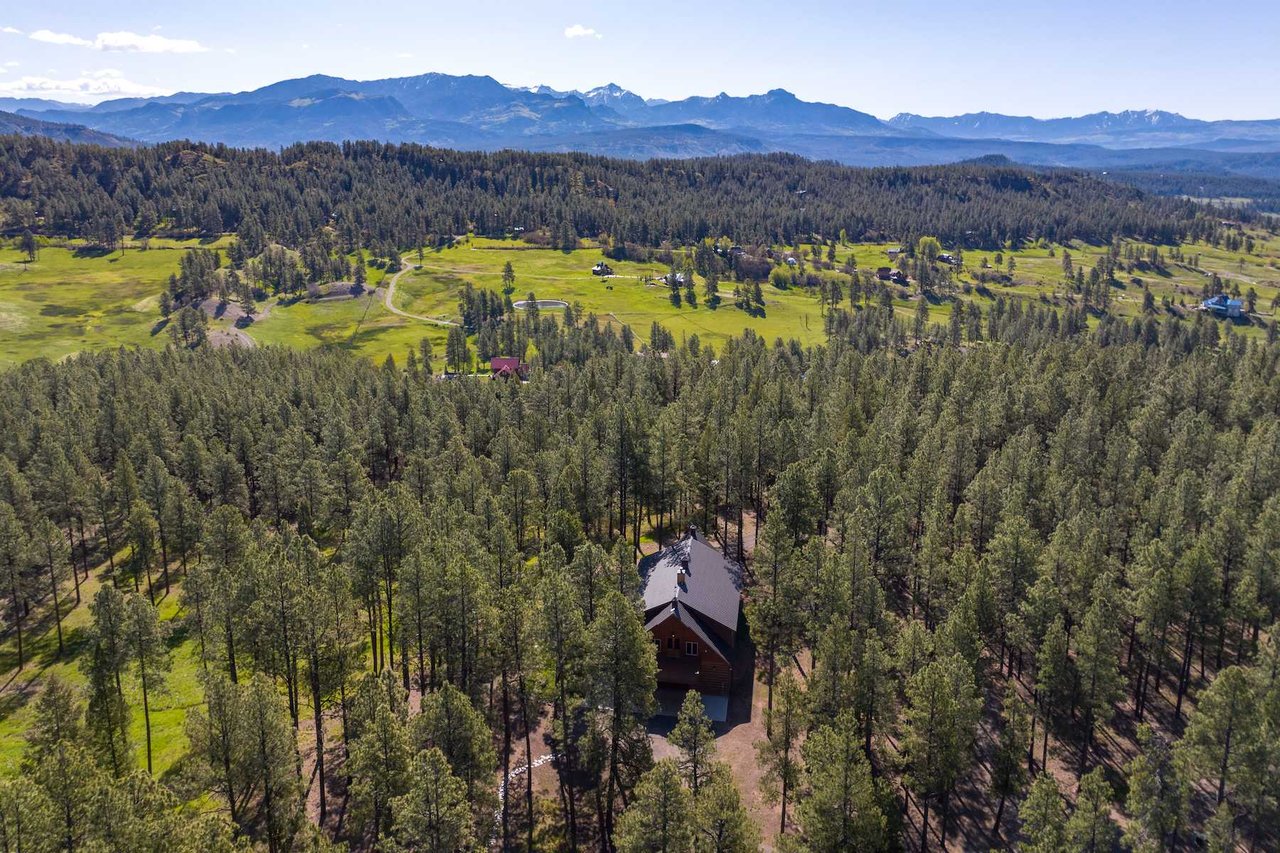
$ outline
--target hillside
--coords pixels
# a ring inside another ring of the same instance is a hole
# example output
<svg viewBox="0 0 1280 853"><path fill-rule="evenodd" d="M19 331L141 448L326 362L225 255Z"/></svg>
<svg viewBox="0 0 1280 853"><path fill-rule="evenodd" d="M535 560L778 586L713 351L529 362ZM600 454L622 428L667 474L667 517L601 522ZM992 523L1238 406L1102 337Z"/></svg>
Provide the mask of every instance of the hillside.
<svg viewBox="0 0 1280 853"><path fill-rule="evenodd" d="M97 145L107 147L123 147L137 144L129 139L92 129L82 124L71 124L47 121L9 112L0 112L0 135L35 136L61 141Z"/></svg>

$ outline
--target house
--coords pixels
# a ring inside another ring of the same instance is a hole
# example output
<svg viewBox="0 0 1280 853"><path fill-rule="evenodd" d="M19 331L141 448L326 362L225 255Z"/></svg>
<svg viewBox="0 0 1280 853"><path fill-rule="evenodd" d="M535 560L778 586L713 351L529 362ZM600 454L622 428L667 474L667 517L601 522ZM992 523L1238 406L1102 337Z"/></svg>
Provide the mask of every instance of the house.
<svg viewBox="0 0 1280 853"><path fill-rule="evenodd" d="M909 279L906 274L899 270L894 270L890 276L890 280L899 285L905 285L909 283Z"/></svg>
<svg viewBox="0 0 1280 853"><path fill-rule="evenodd" d="M592 269L592 274L598 276L609 276L614 274L612 268L603 261L598 261Z"/></svg>
<svg viewBox="0 0 1280 853"><path fill-rule="evenodd" d="M876 271L876 278L882 281L889 281L894 274L894 270L889 267L879 267Z"/></svg>
<svg viewBox="0 0 1280 853"><path fill-rule="evenodd" d="M516 378L523 380L527 377L528 365L516 357L495 357L491 359L490 365L492 378L501 378L505 379Z"/></svg>
<svg viewBox="0 0 1280 853"><path fill-rule="evenodd" d="M671 272L663 276L662 281L668 285L684 286L686 279L684 272Z"/></svg>
<svg viewBox="0 0 1280 853"><path fill-rule="evenodd" d="M887 254L890 259L896 259L900 255L906 253L906 250L902 248L891 248L887 250Z"/></svg>
<svg viewBox="0 0 1280 853"><path fill-rule="evenodd" d="M1241 300L1229 298L1226 294L1219 294L1209 299L1205 300L1201 303L1201 309L1209 311L1218 316L1234 319L1243 315L1243 304Z"/></svg>
<svg viewBox="0 0 1280 853"><path fill-rule="evenodd" d="M654 640L658 661L657 680L660 686L696 689L705 694L727 697L732 678L732 666L741 605L742 569L711 546L696 528L690 528L679 542L641 560L639 567L643 588L645 629Z"/></svg>
<svg viewBox="0 0 1280 853"><path fill-rule="evenodd" d="M950 253L940 253L937 258L939 262L949 265L956 265L958 262L954 255Z"/></svg>
<svg viewBox="0 0 1280 853"><path fill-rule="evenodd" d="M798 262L796 258L792 257L787 257L785 260L786 265L793 267L797 266Z"/></svg>

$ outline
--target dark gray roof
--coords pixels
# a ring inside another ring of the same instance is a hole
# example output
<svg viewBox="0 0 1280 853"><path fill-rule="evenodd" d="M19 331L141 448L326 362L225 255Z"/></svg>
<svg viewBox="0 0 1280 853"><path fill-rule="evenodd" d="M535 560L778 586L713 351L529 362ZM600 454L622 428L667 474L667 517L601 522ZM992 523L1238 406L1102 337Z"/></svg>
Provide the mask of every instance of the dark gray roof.
<svg viewBox="0 0 1280 853"><path fill-rule="evenodd" d="M689 608L681 605L677 602L673 602L669 606L657 611L645 626L646 632L651 632L670 618L674 617L694 632L701 640L705 646L712 649L727 662L731 661L731 651L723 641L705 629L697 615Z"/></svg>
<svg viewBox="0 0 1280 853"><path fill-rule="evenodd" d="M707 543L699 532L693 530L677 543L643 559L638 567L644 584L644 605L647 613L660 606L678 603L691 609L706 619L724 626L733 631L737 630L740 604L741 568ZM687 559L685 582L677 586L677 576Z"/></svg>

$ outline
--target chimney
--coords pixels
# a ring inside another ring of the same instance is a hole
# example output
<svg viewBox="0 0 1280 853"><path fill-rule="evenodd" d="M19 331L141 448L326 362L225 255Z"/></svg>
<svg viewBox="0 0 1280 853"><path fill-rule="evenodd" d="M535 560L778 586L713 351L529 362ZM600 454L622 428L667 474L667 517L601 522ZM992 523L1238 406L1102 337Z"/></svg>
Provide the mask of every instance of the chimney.
<svg viewBox="0 0 1280 853"><path fill-rule="evenodd" d="M687 578L689 574L689 559L687 555L682 557L680 567L677 573L677 584L682 586L687 582Z"/></svg>

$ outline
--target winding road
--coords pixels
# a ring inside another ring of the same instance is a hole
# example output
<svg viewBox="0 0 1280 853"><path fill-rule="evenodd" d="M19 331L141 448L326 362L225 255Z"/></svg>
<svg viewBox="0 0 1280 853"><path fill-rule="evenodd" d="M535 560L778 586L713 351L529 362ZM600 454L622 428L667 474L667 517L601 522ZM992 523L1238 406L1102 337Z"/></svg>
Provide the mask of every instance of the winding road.
<svg viewBox="0 0 1280 853"><path fill-rule="evenodd" d="M412 269L414 265L401 258L402 268L389 279L384 298L384 305L389 312L407 318L442 326L456 326L457 324L451 321L414 314L404 311L396 307L393 302L395 289L401 276Z"/></svg>

